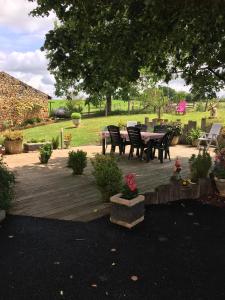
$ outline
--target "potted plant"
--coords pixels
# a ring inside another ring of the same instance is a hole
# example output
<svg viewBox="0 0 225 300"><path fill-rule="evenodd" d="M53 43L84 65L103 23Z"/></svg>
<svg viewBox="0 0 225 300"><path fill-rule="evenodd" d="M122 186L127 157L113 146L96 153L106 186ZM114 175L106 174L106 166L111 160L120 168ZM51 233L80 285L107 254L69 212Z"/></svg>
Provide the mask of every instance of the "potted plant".
<svg viewBox="0 0 225 300"><path fill-rule="evenodd" d="M134 174L129 174L125 176L125 182L122 189L122 192L111 197L110 200L112 204L110 219L111 222L128 228L132 228L133 227L144 220L144 214L145 210L144 203L145 198L143 195L139 195Z"/></svg>
<svg viewBox="0 0 225 300"><path fill-rule="evenodd" d="M101 192L103 201L108 202L109 202L111 196L114 195L120 191L121 191L122 185L122 172L119 168L116 161L115 157L111 155L104 155L96 154L96 155L91 161L92 164L94 169L92 173L94 175L96 182L97 186L100 191Z"/></svg>
<svg viewBox="0 0 225 300"><path fill-rule="evenodd" d="M23 143L23 135L22 131L17 130L13 131L10 130L6 131L5 131L3 135L5 139L4 142L6 153L11 154L15 154L22 153L23 149L22 145Z"/></svg>
<svg viewBox="0 0 225 300"><path fill-rule="evenodd" d="M73 170L73 175L82 175L83 173L84 168L87 166L87 153L81 150L76 150L78 151L70 151L69 153L68 164L67 166Z"/></svg>
<svg viewBox="0 0 225 300"><path fill-rule="evenodd" d="M50 144L45 144L40 148L39 152L40 150L40 155L39 157L41 164L47 164L52 154L52 145Z"/></svg>
<svg viewBox="0 0 225 300"><path fill-rule="evenodd" d="M2 158L0 158L0 222L4 219L6 215L6 211L10 208L11 202L14 196L14 191L15 177L13 172L9 171L6 164L4 163Z"/></svg>
<svg viewBox="0 0 225 300"><path fill-rule="evenodd" d="M209 177L208 177L210 169L212 165L212 160L209 153L204 149L203 152L196 155L193 154L189 160L191 175L191 181L199 184L200 186L200 196L206 195L210 189L211 185L211 181Z"/></svg>
<svg viewBox="0 0 225 300"><path fill-rule="evenodd" d="M72 139L72 134L70 133L66 133L64 136L64 144L66 149L68 149L70 146Z"/></svg>
<svg viewBox="0 0 225 300"><path fill-rule="evenodd" d="M202 137L201 136L201 129L197 128L197 129L192 128L194 129L191 129L187 136L187 140L190 145L191 143L191 145L196 147L198 144L198 138Z"/></svg>
<svg viewBox="0 0 225 300"><path fill-rule="evenodd" d="M75 127L78 127L80 125L81 119L81 114L77 112L73 112L71 115L71 118L73 123Z"/></svg>
<svg viewBox="0 0 225 300"><path fill-rule="evenodd" d="M221 196L225 197L225 147L223 147L216 150L216 154L214 166L213 171L214 178L216 186L218 191Z"/></svg>
<svg viewBox="0 0 225 300"><path fill-rule="evenodd" d="M171 126L172 134L173 132L173 137L171 142L171 146L174 146L178 144L180 135L181 135L182 129L181 124L179 123L176 124Z"/></svg>

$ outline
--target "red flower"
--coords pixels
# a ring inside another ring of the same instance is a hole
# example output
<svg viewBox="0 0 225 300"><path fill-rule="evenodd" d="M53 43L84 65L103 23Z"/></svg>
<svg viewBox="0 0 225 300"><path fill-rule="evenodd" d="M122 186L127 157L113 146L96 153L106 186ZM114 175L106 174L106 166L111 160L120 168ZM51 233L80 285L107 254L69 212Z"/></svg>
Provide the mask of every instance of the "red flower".
<svg viewBox="0 0 225 300"><path fill-rule="evenodd" d="M125 177L125 181L130 190L133 192L137 190L137 187L135 178L135 174L129 173L131 174L126 175Z"/></svg>

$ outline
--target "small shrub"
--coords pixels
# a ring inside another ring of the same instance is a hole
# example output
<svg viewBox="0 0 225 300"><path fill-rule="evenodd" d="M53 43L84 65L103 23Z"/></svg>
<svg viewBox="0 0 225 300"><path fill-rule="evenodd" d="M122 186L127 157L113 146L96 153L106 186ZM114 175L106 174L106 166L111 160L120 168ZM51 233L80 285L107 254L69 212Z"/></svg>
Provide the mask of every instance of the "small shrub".
<svg viewBox="0 0 225 300"><path fill-rule="evenodd" d="M15 177L13 172L9 171L6 165L1 158L0 161L0 209L4 209L5 210L9 209L11 202L14 196L14 192L13 190L15 181Z"/></svg>
<svg viewBox="0 0 225 300"><path fill-rule="evenodd" d="M50 144L46 144L42 146L39 151L40 151L40 155L39 158L41 163L43 164L47 164L52 154L52 145Z"/></svg>
<svg viewBox="0 0 225 300"><path fill-rule="evenodd" d="M197 102L195 108L196 111L199 112L204 112L205 110L205 106L203 102Z"/></svg>
<svg viewBox="0 0 225 300"><path fill-rule="evenodd" d="M83 174L83 171L84 169L87 165L87 153L81 150L76 150L78 151L73 151L69 152L68 164L67 166L73 170L73 174L75 175L79 175Z"/></svg>
<svg viewBox="0 0 225 300"><path fill-rule="evenodd" d="M18 130L13 131L9 130L7 131L5 131L3 135L6 141L19 141L23 140L23 132Z"/></svg>
<svg viewBox="0 0 225 300"><path fill-rule="evenodd" d="M78 113L75 112L71 114L71 118L74 119L81 119L81 115L82 114Z"/></svg>
<svg viewBox="0 0 225 300"><path fill-rule="evenodd" d="M189 160L191 172L191 178L193 182L195 182L200 178L206 178L208 175L210 167L211 169L212 164L212 160L209 154L204 150L202 154L200 152L197 156L193 154Z"/></svg>
<svg viewBox="0 0 225 300"><path fill-rule="evenodd" d="M201 133L201 129L197 129L199 128L195 129L193 129L195 128L191 129L187 136L187 140L190 145L193 141L198 139L199 137L200 139Z"/></svg>
<svg viewBox="0 0 225 300"><path fill-rule="evenodd" d="M97 154L94 159L91 160L94 169L93 174L95 178L98 187L102 195L103 200L105 201L109 201L110 197L121 191L122 185L122 173L118 166L116 161L114 157L113 156L103 155Z"/></svg>
<svg viewBox="0 0 225 300"><path fill-rule="evenodd" d="M52 148L55 149L53 150L58 149L59 145L59 136L55 137L53 137L52 140Z"/></svg>

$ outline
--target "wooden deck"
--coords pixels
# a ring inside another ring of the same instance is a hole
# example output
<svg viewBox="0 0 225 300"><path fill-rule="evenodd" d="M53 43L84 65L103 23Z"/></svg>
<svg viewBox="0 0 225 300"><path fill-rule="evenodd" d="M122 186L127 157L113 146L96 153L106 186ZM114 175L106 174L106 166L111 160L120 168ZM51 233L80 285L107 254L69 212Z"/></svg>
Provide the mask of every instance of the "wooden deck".
<svg viewBox="0 0 225 300"><path fill-rule="evenodd" d="M16 155L8 156L4 157L9 167L15 171L17 176L16 189L16 197L10 212L12 214L51 218L66 220L89 221L108 213L108 204L102 203L100 193L97 189L92 174L92 168L90 160L83 176L72 176L70 169L66 168L68 150L55 150L52 157L47 166L39 164L38 153L27 153ZM161 184L167 183L172 173L175 158L179 156L182 162L182 172L183 176L188 176L189 169L188 166L188 159L192 153L197 153L196 148L181 146L171 147L172 161L167 160L162 164L157 160L147 163L135 159L128 162L127 157L120 158L119 164L124 174L129 172L136 173L137 177L138 186L141 192L150 191ZM89 157L101 152L101 146L86 146L78 148L87 151Z"/></svg>

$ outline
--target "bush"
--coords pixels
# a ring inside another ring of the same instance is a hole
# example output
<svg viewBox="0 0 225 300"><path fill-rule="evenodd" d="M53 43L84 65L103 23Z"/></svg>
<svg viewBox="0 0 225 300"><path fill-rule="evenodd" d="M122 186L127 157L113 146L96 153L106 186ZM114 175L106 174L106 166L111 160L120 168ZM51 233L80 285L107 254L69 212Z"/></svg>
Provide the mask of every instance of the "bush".
<svg viewBox="0 0 225 300"><path fill-rule="evenodd" d="M210 167L211 169L212 164L212 160L209 154L204 150L202 154L200 152L197 156L193 154L189 160L191 172L191 178L193 182L195 182L200 178L206 178L208 175Z"/></svg>
<svg viewBox="0 0 225 300"><path fill-rule="evenodd" d="M193 143L191 142L198 139L199 137L200 139L201 133L201 129L197 129L199 128L195 129L193 129L195 128L191 129L187 136L187 140L189 144Z"/></svg>
<svg viewBox="0 0 225 300"><path fill-rule="evenodd" d="M82 114L78 113L75 112L71 114L71 118L74 119L81 119L81 115Z"/></svg>
<svg viewBox="0 0 225 300"><path fill-rule="evenodd" d="M195 108L196 111L199 112L204 112L205 110L205 106L203 102L197 102Z"/></svg>
<svg viewBox="0 0 225 300"><path fill-rule="evenodd" d="M118 166L116 161L114 157L113 156L103 155L97 154L94 159L91 160L94 169L93 174L95 178L98 187L102 195L103 200L105 201L109 201L110 197L121 191L122 185L122 173Z"/></svg>
<svg viewBox="0 0 225 300"><path fill-rule="evenodd" d="M70 114L75 113L73 112L82 113L83 111L83 103L85 102L78 100L67 100L66 107L68 110Z"/></svg>
<svg viewBox="0 0 225 300"><path fill-rule="evenodd" d="M87 165L87 153L81 150L76 150L78 151L73 151L69 152L68 164L67 166L73 170L73 174L75 175L79 175L83 174L83 171L84 169Z"/></svg>
<svg viewBox="0 0 225 300"><path fill-rule="evenodd" d="M52 147L55 151L55 149L58 149L59 145L59 136L58 136L54 138L53 136L52 141Z"/></svg>
<svg viewBox="0 0 225 300"><path fill-rule="evenodd" d="M41 163L43 164L47 164L52 154L52 145L50 144L46 144L42 146L39 151L40 151L40 155L39 158Z"/></svg>
<svg viewBox="0 0 225 300"><path fill-rule="evenodd" d="M14 192L13 190L15 181L15 177L13 172L9 171L6 165L3 161L4 160L0 159L0 209L4 209L5 210L9 209L11 202L14 196Z"/></svg>
<svg viewBox="0 0 225 300"><path fill-rule="evenodd" d="M23 140L23 132L18 130L13 131L9 130L7 131L5 131L3 135L6 141L17 141L15 140L19 141Z"/></svg>

